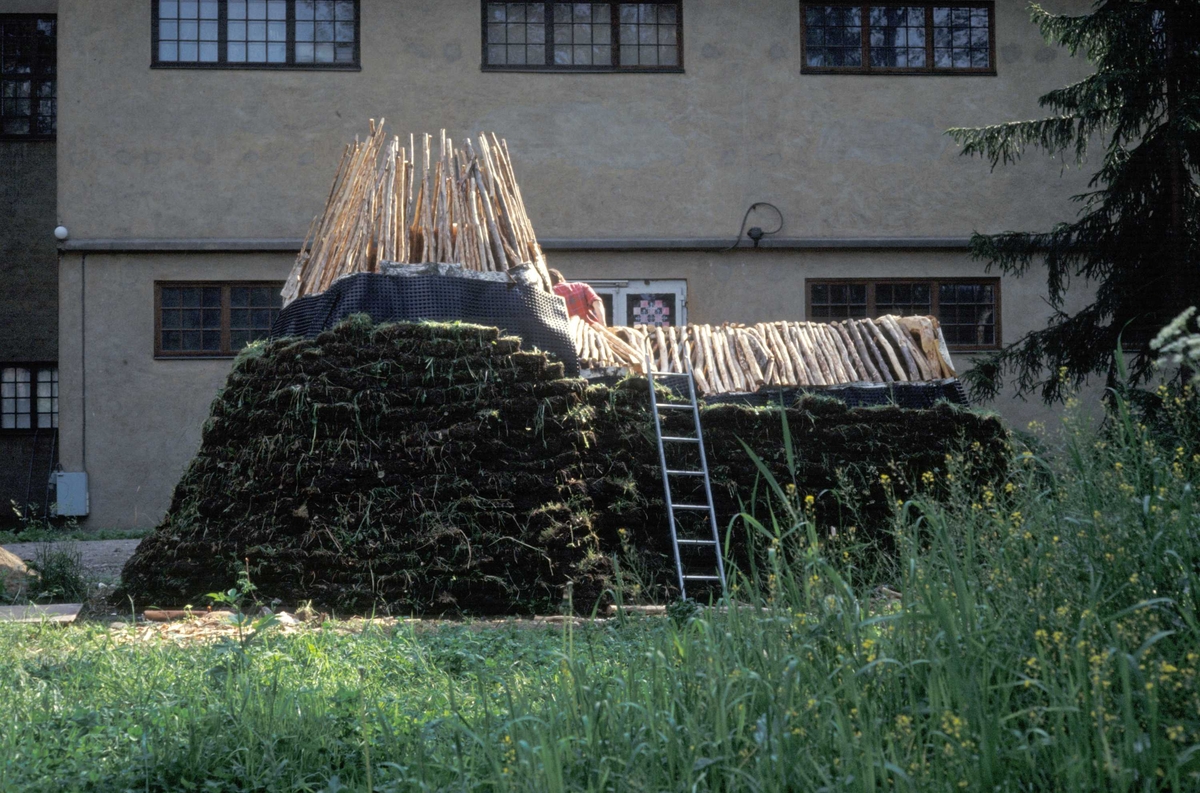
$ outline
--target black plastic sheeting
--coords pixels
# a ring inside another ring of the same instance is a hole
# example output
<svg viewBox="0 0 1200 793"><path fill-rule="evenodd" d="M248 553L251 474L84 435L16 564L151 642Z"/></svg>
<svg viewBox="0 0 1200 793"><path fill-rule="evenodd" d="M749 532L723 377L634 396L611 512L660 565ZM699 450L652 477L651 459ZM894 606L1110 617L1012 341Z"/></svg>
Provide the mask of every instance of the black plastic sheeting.
<svg viewBox="0 0 1200 793"><path fill-rule="evenodd" d="M385 274L363 273L339 278L325 293L299 298L283 309L273 325L271 336L313 338L353 314L367 313L375 323L406 321L458 321L495 327L522 340L522 347L527 350L537 349L551 354L565 365L567 376L578 376L578 360L570 335L565 303L560 297L548 294L532 283L466 272L456 267L422 265L401 274Z"/></svg>
<svg viewBox="0 0 1200 793"><path fill-rule="evenodd" d="M850 407L864 407L890 405L911 409L929 409L941 400L959 405L970 406L962 382L956 379L927 382L883 384L856 384L825 387L807 387L767 388L754 393L723 394L700 397L701 404L739 404L756 407L785 405L791 406L804 395L819 395L838 399ZM678 397L687 398L687 381L683 375L658 375L655 380L671 389ZM603 377L593 381L614 384L621 377Z"/></svg>

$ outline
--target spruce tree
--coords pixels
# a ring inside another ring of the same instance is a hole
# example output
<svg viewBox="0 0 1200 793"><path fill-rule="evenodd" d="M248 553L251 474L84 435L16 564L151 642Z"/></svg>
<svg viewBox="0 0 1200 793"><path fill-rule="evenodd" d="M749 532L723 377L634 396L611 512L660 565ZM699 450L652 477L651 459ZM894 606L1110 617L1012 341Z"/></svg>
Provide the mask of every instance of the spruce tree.
<svg viewBox="0 0 1200 793"><path fill-rule="evenodd" d="M1041 96L1040 105L1049 112L1047 118L948 131L967 155L984 157L994 168L1017 161L1030 149L1086 165L1091 147L1103 145L1103 157L1085 192L1073 198L1080 207L1075 219L1042 232L975 233L970 244L973 257L1012 276L1026 276L1037 263L1045 263L1051 314L1048 325L979 360L967 377L974 397L991 399L1011 377L1021 395L1036 392L1051 403L1098 373L1113 379L1115 352L1120 344L1128 351L1131 379L1144 382L1152 367L1151 337L1185 308L1200 301L1200 0L1098 0L1087 15L1056 15L1034 3L1030 15L1047 40L1089 60L1094 70L1085 79ZM1090 303L1080 311L1068 312L1064 298L1069 287L1095 290Z"/></svg>

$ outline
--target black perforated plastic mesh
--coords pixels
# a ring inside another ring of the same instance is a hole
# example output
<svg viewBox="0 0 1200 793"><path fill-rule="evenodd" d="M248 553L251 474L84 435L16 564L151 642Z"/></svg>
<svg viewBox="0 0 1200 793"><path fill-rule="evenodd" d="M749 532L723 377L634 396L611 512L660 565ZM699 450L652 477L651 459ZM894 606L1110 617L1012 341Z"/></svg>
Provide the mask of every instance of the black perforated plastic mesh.
<svg viewBox="0 0 1200 793"><path fill-rule="evenodd" d="M751 406L791 405L805 394L833 397L852 407L891 405L913 409L929 409L942 400L955 404L967 406L969 402L962 384L958 379L937 382L903 383L884 385L863 384L828 387L764 389L753 394L723 394L700 397L703 404L739 404ZM683 375L656 375L656 381L668 387L680 397L687 398L687 381ZM621 377L598 378L596 382L615 384Z"/></svg>
<svg viewBox="0 0 1200 793"><path fill-rule="evenodd" d="M297 299L281 312L272 328L272 337L294 336L312 338L351 315L361 312L370 315L375 322L404 321L459 321L497 327L522 339L524 350L538 349L551 354L564 363L568 377L578 375L578 361L569 332L568 318L563 300L530 285L458 276L431 274L405 277L362 273L339 279L324 293Z"/></svg>

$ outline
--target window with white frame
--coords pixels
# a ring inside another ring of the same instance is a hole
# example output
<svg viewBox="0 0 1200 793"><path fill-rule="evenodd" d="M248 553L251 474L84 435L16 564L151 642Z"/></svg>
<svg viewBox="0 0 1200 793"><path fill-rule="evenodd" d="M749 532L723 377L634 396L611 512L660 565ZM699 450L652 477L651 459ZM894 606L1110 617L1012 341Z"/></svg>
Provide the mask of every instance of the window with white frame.
<svg viewBox="0 0 1200 793"><path fill-rule="evenodd" d="M56 366L20 364L0 367L0 430L54 429L58 427L58 370Z"/></svg>
<svg viewBox="0 0 1200 793"><path fill-rule="evenodd" d="M614 326L657 325L661 327L687 325L687 280L649 279L615 280L597 280L581 279L590 284L604 302L609 324Z"/></svg>

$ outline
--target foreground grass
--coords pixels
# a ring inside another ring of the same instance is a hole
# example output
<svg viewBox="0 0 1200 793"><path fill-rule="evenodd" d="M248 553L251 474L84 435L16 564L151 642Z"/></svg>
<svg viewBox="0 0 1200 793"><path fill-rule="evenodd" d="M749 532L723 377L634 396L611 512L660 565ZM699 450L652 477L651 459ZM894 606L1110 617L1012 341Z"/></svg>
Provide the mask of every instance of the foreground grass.
<svg viewBox="0 0 1200 793"><path fill-rule="evenodd" d="M802 495L776 482L774 509L753 528L766 550L757 578L737 581L739 606L654 621L616 621L584 628L484 631L452 626L433 632L348 636L326 629L239 646L123 645L100 628L0 628L0 790L646 790L1200 790L1200 632L1197 617L1200 523L1195 492L1200 462L1193 447L1158 441L1124 414L1102 440L1074 431L1054 458L1021 454L1008 481L977 485L951 461L922 479L929 494L899 506L895 525L901 560L893 576L898 601L856 584L854 535L811 525Z"/></svg>

